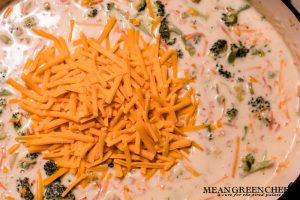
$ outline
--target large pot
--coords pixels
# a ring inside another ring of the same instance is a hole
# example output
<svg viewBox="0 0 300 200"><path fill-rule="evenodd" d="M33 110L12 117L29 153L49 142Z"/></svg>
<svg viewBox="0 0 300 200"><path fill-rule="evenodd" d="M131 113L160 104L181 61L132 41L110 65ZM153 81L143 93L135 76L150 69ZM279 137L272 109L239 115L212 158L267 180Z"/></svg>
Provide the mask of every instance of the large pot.
<svg viewBox="0 0 300 200"><path fill-rule="evenodd" d="M300 7L300 0L250 0L251 4L263 15L265 16L267 20L273 24L273 25L282 36L282 37L288 46L294 58L296 64L300 74L300 13L299 15ZM271 182L272 185L277 186L284 186L291 185L290 183L294 182L294 184L290 191L293 191L293 187L300 188L300 167L300 148L291 148L291 152L289 155L289 160L291 160L288 170L284 171L274 178ZM0 0L0 12L2 12L5 7L14 0ZM292 197L287 197L286 194L280 199L289 199ZM298 177L296 181L295 180Z"/></svg>

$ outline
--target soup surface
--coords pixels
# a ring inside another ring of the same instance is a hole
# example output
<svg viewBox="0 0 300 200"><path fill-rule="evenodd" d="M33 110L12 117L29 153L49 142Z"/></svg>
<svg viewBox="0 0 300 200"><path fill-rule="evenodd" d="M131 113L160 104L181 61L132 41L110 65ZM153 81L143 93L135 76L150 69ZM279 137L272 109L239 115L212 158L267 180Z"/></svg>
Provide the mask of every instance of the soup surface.
<svg viewBox="0 0 300 200"><path fill-rule="evenodd" d="M130 28L138 28L149 41L152 37L151 26L159 16L167 21L170 34L170 39L161 38L166 47L177 51L181 76L186 73L195 78L190 87L194 87L199 104L196 124L208 124L206 128L188 133L188 136L203 147L205 151L200 151L193 147L189 152L185 152L186 158L182 160L163 176L158 172L149 181L145 181L139 171L132 170L121 180L114 177L109 180L94 180L84 189L78 185L72 192L77 199L124 199L123 188L128 187L128 194L134 199L166 199L170 200L218 198L216 194L204 194L203 186L263 186L289 166L288 154L299 147L299 106L299 74L288 49L282 39L266 19L244 0L203 0L199 2L190 0L161 0L165 10L158 9L157 2L152 1L155 17L151 19L147 8L141 11L137 11L135 2L128 0L100 1L91 6L83 6L78 2L70 0L39 1L29 0L12 4L1 13L0 37L1 123L0 143L1 147L0 164L1 168L0 181L0 199L10 196L22 200L17 190L17 178L28 177L31 184L31 190L35 195L37 169L41 169L42 177L46 177L43 167L45 162L40 155L27 166L20 164L28 152L23 145L10 156L7 151L15 142L15 137L23 133L30 124L30 118L15 123L11 119L24 111L14 104L5 105L8 100L20 95L5 82L8 77L19 79L22 68L29 57L34 57L39 49L45 45L49 45L49 41L36 36L31 30L34 26L68 39L70 19L74 19L73 41L80 37L80 31L89 36L98 37L110 16L116 16L119 27L112 30L111 41L115 40L120 31ZM187 161L202 175L194 177L183 165ZM76 177L69 172L61 180L67 187ZM133 19L139 20L139 25L134 24ZM159 27L152 34L159 34ZM114 169L108 169L114 175ZM8 90L11 94L7 95Z"/></svg>

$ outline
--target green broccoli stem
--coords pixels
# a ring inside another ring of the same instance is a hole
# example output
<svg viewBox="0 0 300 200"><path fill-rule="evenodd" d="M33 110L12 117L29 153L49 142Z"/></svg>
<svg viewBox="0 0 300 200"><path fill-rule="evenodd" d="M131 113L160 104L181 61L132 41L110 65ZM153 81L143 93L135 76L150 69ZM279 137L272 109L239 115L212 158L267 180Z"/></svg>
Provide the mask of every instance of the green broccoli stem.
<svg viewBox="0 0 300 200"><path fill-rule="evenodd" d="M254 163L249 171L244 171L244 174L243 172L242 176L246 176L258 171L259 171L272 167L274 163L272 162L274 161L268 160L263 160L265 161L257 162Z"/></svg>
<svg viewBox="0 0 300 200"><path fill-rule="evenodd" d="M237 14L239 14L241 12L246 10L250 8L250 5L248 4L246 4L242 6L237 10Z"/></svg>

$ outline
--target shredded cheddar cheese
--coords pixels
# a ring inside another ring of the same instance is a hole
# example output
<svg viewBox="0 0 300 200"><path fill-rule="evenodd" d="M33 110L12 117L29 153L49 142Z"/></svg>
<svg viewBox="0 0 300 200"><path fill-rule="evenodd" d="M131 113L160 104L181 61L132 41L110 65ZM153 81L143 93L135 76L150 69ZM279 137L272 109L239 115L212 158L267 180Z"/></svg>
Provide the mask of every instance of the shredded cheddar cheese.
<svg viewBox="0 0 300 200"><path fill-rule="evenodd" d="M23 110L27 111L32 121L27 136L18 136L15 140L25 144L30 153L41 152L44 159L52 159L61 168L43 181L38 174L39 187L37 191L41 193L40 183L46 186L70 171L78 177L64 192L63 197L78 184L85 187L92 178L92 173L99 172L106 172L107 168L103 165L113 161L116 177L123 178L132 168L140 168L146 180L150 179L158 170L162 173L168 170L184 157L181 151L193 146L203 152L202 147L188 138L184 131L192 131L207 127L207 125L195 125L195 118L197 103L193 89L186 90L185 86L193 80L187 76L182 78L178 76L176 52L164 49L160 45L159 35L154 42L146 42L137 30L130 29L122 34L116 44L112 45L109 40L109 34L116 22L115 18L111 17L97 40L86 36L82 32L79 39L73 42L74 49L70 50L66 43L61 37L57 37L38 29L33 29L33 33L53 41L53 47L42 49L36 57L27 61L21 76L25 86L10 77L6 82L23 94L22 98L11 101L18 104ZM49 58L42 63L37 62L39 55L47 54ZM197 177L201 174L186 164L188 170ZM13 152L20 146L14 145L9 152ZM71 29L69 43L72 39ZM105 40L107 44L101 44ZM41 80L36 82L32 80Z"/></svg>

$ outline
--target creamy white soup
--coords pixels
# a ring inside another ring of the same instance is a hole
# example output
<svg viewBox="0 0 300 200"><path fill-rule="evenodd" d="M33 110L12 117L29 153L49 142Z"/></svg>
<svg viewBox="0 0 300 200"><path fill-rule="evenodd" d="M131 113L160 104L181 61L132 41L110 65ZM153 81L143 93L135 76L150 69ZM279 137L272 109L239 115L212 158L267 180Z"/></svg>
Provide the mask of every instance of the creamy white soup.
<svg viewBox="0 0 300 200"><path fill-rule="evenodd" d="M189 151L182 151L183 158L168 171L162 174L158 171L147 181L139 170L134 168L121 179L116 177L113 159L106 172L98 172L92 181L83 189L79 184L69 192L68 198L61 198L59 190L56 199L74 199L78 200L115 199L171 200L224 199L216 194L205 194L202 189L206 186L263 186L280 173L288 168L290 162L288 154L299 147L297 135L299 131L299 73L287 46L269 22L245 0L184 0L180 1L172 0L150 1L136 0L115 0L85 1L81 2L70 0L28 0L14 2L1 11L0 26L0 102L1 106L0 159L0 199L36 199L37 175L39 169L44 180L47 176L45 166L47 159L42 159L44 152L30 155L23 143L10 154L11 146L18 144L14 137L24 136L31 123L30 116L19 119L19 115L26 116L26 112L16 104L11 104L8 100L20 97L20 93L5 82L10 77L22 83L21 74L27 59L34 58L42 47L51 45L50 41L36 35L31 29L35 28L42 29L54 35L68 39L70 31L70 20L74 19L74 28L72 34L72 41L76 41L80 36L80 32L84 32L88 37L98 38L111 15L116 17L118 26L113 28L110 34L112 43L116 41L122 31L132 28L139 30L146 40L150 41L160 33L161 45L176 52L178 58L179 76L183 77L186 73L195 80L186 87L194 88L196 99L198 103L196 124L204 127L186 133L188 137L204 148L202 152L193 146ZM63 192L77 177L70 172L60 178L59 184ZM200 174L196 176L186 169L187 162ZM43 199L49 199L46 193L53 192L45 187ZM154 18L149 15L149 2L153 10ZM25 192L19 187L27 181ZM159 23L153 31L153 23ZM234 197L241 200L247 197ZM107 162L102 165L107 168ZM111 178L106 175L111 174Z"/></svg>

